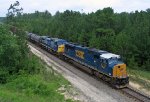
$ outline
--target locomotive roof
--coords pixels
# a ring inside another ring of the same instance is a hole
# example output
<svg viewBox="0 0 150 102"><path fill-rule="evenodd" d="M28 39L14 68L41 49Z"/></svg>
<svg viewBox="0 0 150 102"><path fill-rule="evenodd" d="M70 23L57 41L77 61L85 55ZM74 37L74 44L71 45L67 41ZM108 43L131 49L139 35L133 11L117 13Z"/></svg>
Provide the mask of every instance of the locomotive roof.
<svg viewBox="0 0 150 102"><path fill-rule="evenodd" d="M39 36L38 34L33 33L29 33L30 35Z"/></svg>
<svg viewBox="0 0 150 102"><path fill-rule="evenodd" d="M56 38L50 38L53 40L57 42L58 41L65 41L67 40Z"/></svg>
<svg viewBox="0 0 150 102"><path fill-rule="evenodd" d="M66 44L75 45L81 45L78 43L70 42Z"/></svg>
<svg viewBox="0 0 150 102"><path fill-rule="evenodd" d="M88 48L89 51L95 52L101 55L99 56L106 59L113 58L120 58L120 55L118 55L111 53L108 52L103 50L99 50L94 48L90 48L79 45L75 43L76 44L72 43L68 42L70 43L65 43L68 45L73 47L77 46L76 47Z"/></svg>
<svg viewBox="0 0 150 102"><path fill-rule="evenodd" d="M89 51L91 51L96 52L101 54L105 53L109 53L107 51L95 49L96 48L90 48Z"/></svg>
<svg viewBox="0 0 150 102"><path fill-rule="evenodd" d="M48 38L48 36L40 36L43 38Z"/></svg>
<svg viewBox="0 0 150 102"><path fill-rule="evenodd" d="M72 47L76 47L84 49L88 49L89 47L84 46L77 43L69 43L71 42L67 43L66 44Z"/></svg>
<svg viewBox="0 0 150 102"><path fill-rule="evenodd" d="M88 50L91 51L96 52L100 54L100 57L107 59L112 58L120 58L120 55L118 55L111 53L108 52L103 50L99 50L94 48Z"/></svg>
<svg viewBox="0 0 150 102"><path fill-rule="evenodd" d="M120 58L120 55L118 55L110 53L105 53L101 55L100 56L100 57L108 59L111 58Z"/></svg>

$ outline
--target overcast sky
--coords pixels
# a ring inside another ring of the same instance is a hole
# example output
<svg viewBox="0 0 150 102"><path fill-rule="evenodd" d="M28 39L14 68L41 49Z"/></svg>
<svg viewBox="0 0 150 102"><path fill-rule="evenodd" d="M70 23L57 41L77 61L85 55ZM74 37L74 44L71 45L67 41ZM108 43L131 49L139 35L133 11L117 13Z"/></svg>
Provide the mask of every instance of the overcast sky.
<svg viewBox="0 0 150 102"><path fill-rule="evenodd" d="M30 13L36 11L34 10L43 11L48 10L50 13L55 14L56 11L61 11L61 12L66 10L67 9L77 11L88 13L93 11L94 12L99 9L103 9L105 7L111 7L113 8L115 12L125 12L123 11L129 12L137 10L147 10L145 9L150 8L150 0L18 0L20 2L20 6L23 7L24 11L22 12L26 13ZM0 0L0 16L5 16L7 12L8 7L9 9L10 4L14 3L16 0Z"/></svg>

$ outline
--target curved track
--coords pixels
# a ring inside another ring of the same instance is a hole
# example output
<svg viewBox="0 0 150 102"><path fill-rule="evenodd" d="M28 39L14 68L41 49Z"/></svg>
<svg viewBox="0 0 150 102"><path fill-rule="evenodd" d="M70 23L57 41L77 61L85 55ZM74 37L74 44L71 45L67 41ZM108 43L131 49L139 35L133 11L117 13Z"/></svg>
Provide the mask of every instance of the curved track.
<svg viewBox="0 0 150 102"><path fill-rule="evenodd" d="M128 87L121 90L128 95L129 95L129 97L135 98L137 100L141 102L150 102L150 97L138 91L133 89L134 88Z"/></svg>

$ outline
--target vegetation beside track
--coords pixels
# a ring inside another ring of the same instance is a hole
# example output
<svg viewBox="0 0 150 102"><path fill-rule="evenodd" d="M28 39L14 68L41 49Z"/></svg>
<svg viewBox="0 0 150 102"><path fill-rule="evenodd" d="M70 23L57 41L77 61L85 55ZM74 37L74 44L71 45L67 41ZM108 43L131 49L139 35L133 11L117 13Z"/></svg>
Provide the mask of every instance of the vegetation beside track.
<svg viewBox="0 0 150 102"><path fill-rule="evenodd" d="M71 84L60 75L52 70L48 71L46 70L45 65L42 61L35 56L29 51L26 41L26 36L24 32L20 30L15 30L15 33L11 32L10 28L8 26L0 24L0 75L0 102L72 102L72 100L70 99L65 99L64 95L61 94L61 92L57 91L62 85L66 87L67 89L69 85Z"/></svg>
<svg viewBox="0 0 150 102"><path fill-rule="evenodd" d="M148 91L150 91L150 77L149 72L145 71L138 70L128 69L129 77L130 77L130 81L131 81L140 85L140 88L145 89Z"/></svg>
<svg viewBox="0 0 150 102"><path fill-rule="evenodd" d="M42 62L40 63L41 61L36 58L33 56L36 61L37 64L38 62L41 68L40 72L37 74L27 74L23 72L21 72L19 76L13 76L17 78L11 78L14 80L10 80L8 83L4 84L1 84L0 87L0 101L3 102L3 101L6 102L10 101L11 102L72 102L72 100L70 99L65 99L63 94L62 96L61 93L57 91L63 84L65 87L69 87L70 83L62 77L62 76L55 72L51 69L51 71L46 71L46 69Z"/></svg>

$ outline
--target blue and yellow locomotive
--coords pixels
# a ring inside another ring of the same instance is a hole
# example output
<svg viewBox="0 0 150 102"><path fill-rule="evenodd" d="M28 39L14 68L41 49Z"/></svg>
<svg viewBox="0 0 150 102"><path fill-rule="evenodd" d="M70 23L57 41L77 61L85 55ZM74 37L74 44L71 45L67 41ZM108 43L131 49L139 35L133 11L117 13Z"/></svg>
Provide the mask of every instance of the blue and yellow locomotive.
<svg viewBox="0 0 150 102"><path fill-rule="evenodd" d="M79 45L68 43L66 43L65 46L65 51L64 55L68 58L69 58L91 69L91 73L92 72L98 76L104 78L106 80L107 80L113 84L114 86L119 88L124 87L129 83L128 78L128 76L126 70L126 64L124 64L121 60L120 56L115 54L110 53L106 51L94 49L90 49L90 48Z"/></svg>
<svg viewBox="0 0 150 102"><path fill-rule="evenodd" d="M113 54L106 51L100 50L95 49L82 46L78 44L74 44L66 41L66 40L56 38L52 38L45 36L39 36L35 34L34 35L34 37L32 37L33 35L32 33L29 33L28 36L29 39L37 43L38 40L38 45L40 45L46 49L51 52L57 53L57 55L62 56L67 60L71 60L78 63L83 66L84 66L84 70L88 69L93 74L109 82L114 86L117 88L122 88L127 86L129 82L129 78L127 74L126 68L126 64L122 61L119 55Z"/></svg>
<svg viewBox="0 0 150 102"><path fill-rule="evenodd" d="M55 38L51 38L47 36L41 36L40 45L49 51L60 55L60 54L64 52L64 46L65 48L64 42L65 44L66 40Z"/></svg>

